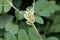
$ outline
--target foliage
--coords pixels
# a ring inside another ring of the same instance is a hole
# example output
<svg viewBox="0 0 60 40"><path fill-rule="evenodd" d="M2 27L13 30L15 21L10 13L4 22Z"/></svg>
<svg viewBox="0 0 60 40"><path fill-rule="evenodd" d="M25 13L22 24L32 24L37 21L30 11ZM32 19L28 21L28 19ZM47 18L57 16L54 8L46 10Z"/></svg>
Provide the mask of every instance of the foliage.
<svg viewBox="0 0 60 40"><path fill-rule="evenodd" d="M55 1L49 0L51 1L45 0L36 0L35 3L36 4L32 5L32 1L34 3L33 0L31 1L25 0L26 1L22 0L7 0L9 1L5 0L0 0L0 40L41 40L42 37L42 40L60 40L60 17L59 19L60 15L60 4L56 4ZM25 13L28 12L27 13L29 12L33 14L30 15L27 15L27 17ZM33 8L33 6L34 6L34 10L33 10L30 12L31 8ZM26 9L30 9L30 10L26 10ZM30 25L28 25L29 23L30 21ZM40 37L41 35L41 39ZM25 14L25 17L24 15Z"/></svg>

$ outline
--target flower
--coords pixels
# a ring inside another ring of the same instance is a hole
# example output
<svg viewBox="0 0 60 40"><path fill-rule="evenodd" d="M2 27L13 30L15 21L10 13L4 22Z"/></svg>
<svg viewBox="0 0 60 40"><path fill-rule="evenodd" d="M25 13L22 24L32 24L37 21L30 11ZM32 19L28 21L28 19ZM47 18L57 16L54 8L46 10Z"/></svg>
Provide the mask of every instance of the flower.
<svg viewBox="0 0 60 40"><path fill-rule="evenodd" d="M27 21L25 22L30 25L32 25L30 24L35 22L34 12L33 7L32 9L28 10L30 9L25 9L28 11L25 11L24 17Z"/></svg>

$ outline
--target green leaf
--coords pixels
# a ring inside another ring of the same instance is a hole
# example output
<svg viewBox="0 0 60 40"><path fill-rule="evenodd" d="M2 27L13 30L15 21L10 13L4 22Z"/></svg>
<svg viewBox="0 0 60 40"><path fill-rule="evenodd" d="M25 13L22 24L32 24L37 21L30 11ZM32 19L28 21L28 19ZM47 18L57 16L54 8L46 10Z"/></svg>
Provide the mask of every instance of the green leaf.
<svg viewBox="0 0 60 40"><path fill-rule="evenodd" d="M50 13L48 11L44 10L40 12L39 15L39 16L50 17Z"/></svg>
<svg viewBox="0 0 60 40"><path fill-rule="evenodd" d="M27 33L24 29L20 29L18 33L18 40L29 40Z"/></svg>
<svg viewBox="0 0 60 40"><path fill-rule="evenodd" d="M22 28L23 29L27 31L28 31L28 28L31 27L30 25L26 24L26 21L21 21L21 23L20 21L18 25L20 29Z"/></svg>
<svg viewBox="0 0 60 40"><path fill-rule="evenodd" d="M38 16L35 16L35 21L40 24L43 24L44 22L42 18Z"/></svg>
<svg viewBox="0 0 60 40"><path fill-rule="evenodd" d="M4 12L8 12L9 11L11 7L7 1L8 0L0 0L0 14L2 11L2 9ZM2 8L3 5L4 7L4 8L3 10Z"/></svg>
<svg viewBox="0 0 60 40"><path fill-rule="evenodd" d="M55 26L55 33L60 32L60 24L59 24Z"/></svg>
<svg viewBox="0 0 60 40"><path fill-rule="evenodd" d="M0 18L0 28L4 28L4 26L8 24L9 22L10 24L13 20L13 16L9 15L1 15Z"/></svg>
<svg viewBox="0 0 60 40"><path fill-rule="evenodd" d="M1 37L0 40L3 40Z"/></svg>
<svg viewBox="0 0 60 40"><path fill-rule="evenodd" d="M0 5L0 15L2 12L2 7Z"/></svg>
<svg viewBox="0 0 60 40"><path fill-rule="evenodd" d="M56 12L54 11L58 11L60 8L59 6L55 5L50 5L52 6L45 8L42 12L41 10L39 15L41 16L50 17L50 14Z"/></svg>
<svg viewBox="0 0 60 40"><path fill-rule="evenodd" d="M46 3L48 2L46 1L38 0L35 4L35 13L41 12L38 10L44 10L45 6L46 5L48 5Z"/></svg>
<svg viewBox="0 0 60 40"><path fill-rule="evenodd" d="M30 40L39 40L38 35L37 37L37 33L36 35L32 27L29 27L28 32Z"/></svg>
<svg viewBox="0 0 60 40"><path fill-rule="evenodd" d="M21 15L24 14L24 11L19 11L22 12L22 14L18 12L16 11L15 10L15 15L17 20L21 20L24 19L24 15Z"/></svg>
<svg viewBox="0 0 60 40"><path fill-rule="evenodd" d="M50 37L48 38L46 39L48 40L60 40L56 37Z"/></svg>
<svg viewBox="0 0 60 40"><path fill-rule="evenodd" d="M12 0L15 7L19 8L21 6L22 2L22 0Z"/></svg>
<svg viewBox="0 0 60 40"><path fill-rule="evenodd" d="M60 32L60 24L55 24L57 25L53 25L51 29L51 32L55 32L56 33Z"/></svg>
<svg viewBox="0 0 60 40"><path fill-rule="evenodd" d="M59 32L60 32L60 15L57 15L54 17L53 24L51 27L50 32L56 32L54 33Z"/></svg>
<svg viewBox="0 0 60 40"><path fill-rule="evenodd" d="M18 32L18 28L17 24L11 23L12 24L8 24L5 26L5 30L11 32L12 34L16 34Z"/></svg>
<svg viewBox="0 0 60 40"><path fill-rule="evenodd" d="M25 9L30 9L34 6L30 6Z"/></svg>
<svg viewBox="0 0 60 40"><path fill-rule="evenodd" d="M5 32L5 40L17 40L16 36L15 35L10 33L11 32L7 32L6 34Z"/></svg>
<svg viewBox="0 0 60 40"><path fill-rule="evenodd" d="M46 36L45 35L41 35L42 39L43 40L47 40Z"/></svg>
<svg viewBox="0 0 60 40"><path fill-rule="evenodd" d="M38 0L35 4L35 13L41 16L48 17L50 17L51 12L52 13L56 13L54 12L60 10L60 6L57 5L45 0L44 1L42 0Z"/></svg>

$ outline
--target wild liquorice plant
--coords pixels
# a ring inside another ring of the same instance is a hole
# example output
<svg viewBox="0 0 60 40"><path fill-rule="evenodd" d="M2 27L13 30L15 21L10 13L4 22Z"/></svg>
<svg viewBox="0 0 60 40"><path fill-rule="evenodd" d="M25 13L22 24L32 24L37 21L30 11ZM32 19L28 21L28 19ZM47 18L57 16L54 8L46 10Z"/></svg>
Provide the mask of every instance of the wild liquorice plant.
<svg viewBox="0 0 60 40"><path fill-rule="evenodd" d="M49 20L54 20L56 18L56 15L55 14L56 11L60 10L60 6L56 5L55 2L47 1L47 0L37 0L36 2L35 0L33 2L32 4L33 4L33 6L30 6L26 8L26 10L23 11L23 10L19 10L19 8L15 8L19 6L18 4L21 4L22 1L21 0L14 0L14 3L16 3L14 7L13 2L12 2L13 0L0 0L0 40L60 40L57 37L49 37L48 39L45 35L48 33L47 31L48 31L49 28L51 27L52 28L53 25L54 25L54 23L51 23L49 22L47 23L46 28L44 27L45 28L43 32L44 32L44 34L40 35L40 33L39 33L41 30L40 30L41 28L39 26L42 24L43 25L44 24L44 20L41 18L44 17L47 18L47 20L49 21ZM15 12L14 13L15 15L10 15L9 12L12 6L15 9ZM39 24L39 26L37 26L35 25L35 22ZM59 29L54 31L54 32L59 32ZM50 29L49 32L53 31L53 29L52 30ZM54 26L58 26L59 27L59 24ZM36 27L39 27L38 29ZM53 25L50 24L53 24ZM17 4L17 3L19 3ZM14 18L16 18L14 19ZM25 19L23 20L23 19ZM17 6L16 5L17 5ZM15 7L16 6L16 7ZM55 17L55 18L54 17ZM50 25L51 25L51 26ZM43 27L43 26L42 26Z"/></svg>

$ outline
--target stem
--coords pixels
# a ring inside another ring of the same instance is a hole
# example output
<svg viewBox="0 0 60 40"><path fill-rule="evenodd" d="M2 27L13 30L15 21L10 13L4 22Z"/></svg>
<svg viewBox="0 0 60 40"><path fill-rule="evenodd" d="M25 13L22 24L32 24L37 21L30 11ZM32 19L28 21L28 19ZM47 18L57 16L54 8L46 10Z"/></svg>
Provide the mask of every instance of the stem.
<svg viewBox="0 0 60 40"><path fill-rule="evenodd" d="M48 22L46 26L45 32L44 33L45 35L50 33L52 31L50 31L53 24L53 19L54 21L55 14L54 14L50 17L50 21L49 19Z"/></svg>
<svg viewBox="0 0 60 40"><path fill-rule="evenodd" d="M32 23L32 26L35 32L39 38L39 40L42 40L41 36L38 31L35 25Z"/></svg>
<svg viewBox="0 0 60 40"><path fill-rule="evenodd" d="M44 35L48 34L50 31L49 31L51 27L52 23L48 21L48 22L45 29Z"/></svg>
<svg viewBox="0 0 60 40"><path fill-rule="evenodd" d="M2 14L4 14L4 3L2 1Z"/></svg>
<svg viewBox="0 0 60 40"><path fill-rule="evenodd" d="M19 11L9 0L6 1L17 11L21 14L23 13Z"/></svg>

